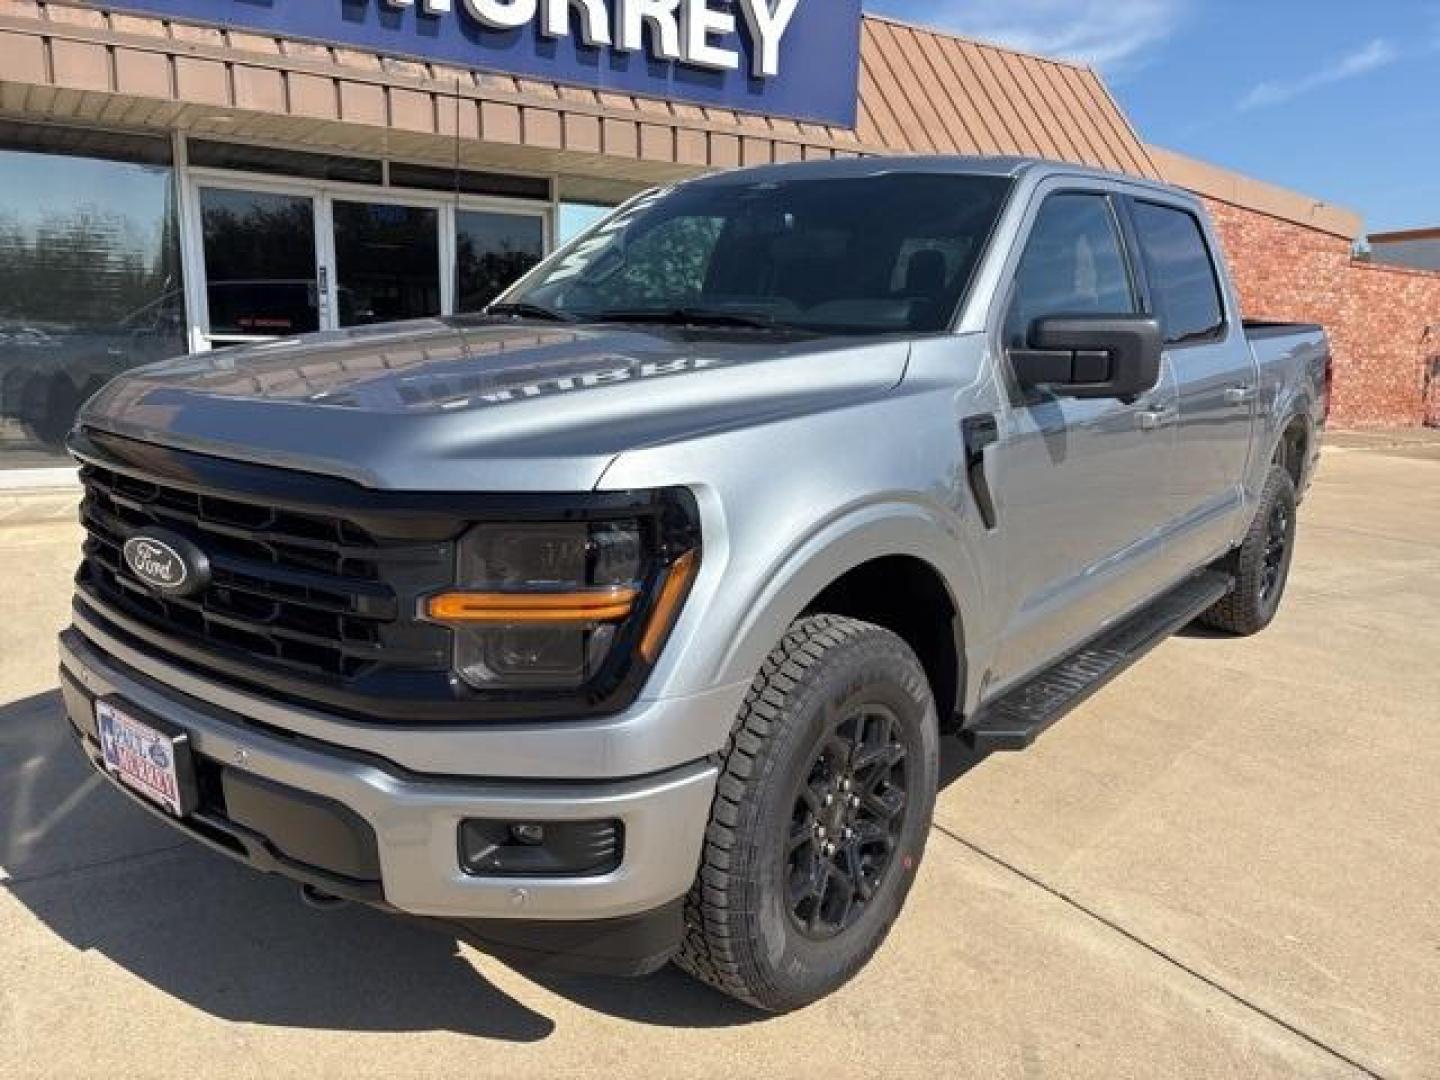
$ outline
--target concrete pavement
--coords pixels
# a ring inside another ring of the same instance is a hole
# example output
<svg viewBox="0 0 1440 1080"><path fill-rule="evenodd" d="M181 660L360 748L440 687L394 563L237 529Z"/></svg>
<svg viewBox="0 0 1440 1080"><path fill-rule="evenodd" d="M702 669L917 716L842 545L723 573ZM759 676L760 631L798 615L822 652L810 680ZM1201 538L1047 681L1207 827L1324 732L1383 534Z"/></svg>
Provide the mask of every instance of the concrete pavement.
<svg viewBox="0 0 1440 1080"><path fill-rule="evenodd" d="M529 979L444 937L361 909L319 914L301 906L286 883L257 875L180 839L91 778L63 732L55 693L53 634L63 622L78 530L51 518L0 530L0 736L0 1076L577 1076L620 1070L632 1076L1440 1077L1440 454L1433 445L1341 441L1304 509L1296 572L1281 620L1261 638L1237 642L1193 633L1173 640L1055 729L1029 754L974 761L952 746L934 834L913 900L876 963L842 994L791 1018L760 1019L672 971L641 982Z"/></svg>

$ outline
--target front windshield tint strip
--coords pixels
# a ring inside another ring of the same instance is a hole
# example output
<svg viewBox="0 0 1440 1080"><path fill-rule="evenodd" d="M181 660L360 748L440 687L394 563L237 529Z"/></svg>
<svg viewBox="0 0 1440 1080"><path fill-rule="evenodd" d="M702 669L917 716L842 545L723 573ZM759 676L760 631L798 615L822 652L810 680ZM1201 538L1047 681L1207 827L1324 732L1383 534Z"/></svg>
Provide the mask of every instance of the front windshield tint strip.
<svg viewBox="0 0 1440 1080"><path fill-rule="evenodd" d="M644 321L802 330L830 334L929 333L948 329L964 297L1013 182L1003 177L897 171L852 179L804 175L760 181L737 177L700 181L638 200L537 271L503 300L545 308L584 321Z"/></svg>

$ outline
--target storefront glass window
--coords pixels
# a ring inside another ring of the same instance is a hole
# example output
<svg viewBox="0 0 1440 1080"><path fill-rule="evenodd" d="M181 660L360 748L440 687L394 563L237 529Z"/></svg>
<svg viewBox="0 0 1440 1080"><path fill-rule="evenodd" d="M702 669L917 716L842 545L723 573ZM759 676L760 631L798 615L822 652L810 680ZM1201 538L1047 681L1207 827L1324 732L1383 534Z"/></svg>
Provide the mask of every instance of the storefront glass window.
<svg viewBox="0 0 1440 1080"><path fill-rule="evenodd" d="M457 312L477 312L537 264L544 254L544 223L540 216L458 210L456 214Z"/></svg>
<svg viewBox="0 0 1440 1080"><path fill-rule="evenodd" d="M614 211L614 207L577 203L563 203L559 208L557 246L565 245L602 220Z"/></svg>
<svg viewBox="0 0 1440 1080"><path fill-rule="evenodd" d="M62 442L82 402L118 373L134 366L183 353L187 346L175 192L168 141L0 122L0 468L49 467L66 464Z"/></svg>

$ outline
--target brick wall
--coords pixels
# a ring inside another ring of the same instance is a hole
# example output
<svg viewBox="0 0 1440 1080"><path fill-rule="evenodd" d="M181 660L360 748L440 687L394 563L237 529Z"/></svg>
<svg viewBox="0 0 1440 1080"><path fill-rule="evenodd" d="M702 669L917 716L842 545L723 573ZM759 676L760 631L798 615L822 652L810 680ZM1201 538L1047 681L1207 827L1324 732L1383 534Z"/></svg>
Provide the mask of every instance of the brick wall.
<svg viewBox="0 0 1440 1080"><path fill-rule="evenodd" d="M1344 426L1415 426L1426 422L1426 373L1433 359L1440 358L1440 274L1356 263L1345 239L1215 200L1206 200L1226 250L1245 318L1322 323L1330 334L1335 356L1334 423Z"/></svg>

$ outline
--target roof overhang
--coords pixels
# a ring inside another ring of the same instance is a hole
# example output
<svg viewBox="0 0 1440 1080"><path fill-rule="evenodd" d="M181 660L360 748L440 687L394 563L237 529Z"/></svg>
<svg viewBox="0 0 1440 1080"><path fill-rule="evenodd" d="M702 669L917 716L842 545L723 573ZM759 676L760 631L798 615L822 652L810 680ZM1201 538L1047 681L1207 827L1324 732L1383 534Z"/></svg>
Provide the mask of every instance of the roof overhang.
<svg viewBox="0 0 1440 1080"><path fill-rule="evenodd" d="M215 137L557 176L564 197L609 201L646 186L723 168L885 153L1012 154L1041 156L1155 177L1154 164L1101 81L1089 70L875 17L863 20L858 126L853 130L425 63L319 43L114 11L101 4L5 0L0 10L0 109L9 115L143 129L178 130Z"/></svg>

